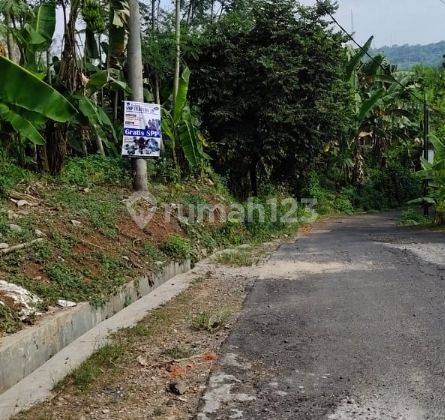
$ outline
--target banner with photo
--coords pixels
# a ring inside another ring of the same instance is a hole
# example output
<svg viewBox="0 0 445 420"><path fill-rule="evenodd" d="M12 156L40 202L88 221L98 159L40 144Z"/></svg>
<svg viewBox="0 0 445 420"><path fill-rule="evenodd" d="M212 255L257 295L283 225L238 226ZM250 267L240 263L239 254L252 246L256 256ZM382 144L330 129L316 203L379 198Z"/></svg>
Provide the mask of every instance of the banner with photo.
<svg viewBox="0 0 445 420"><path fill-rule="evenodd" d="M130 101L124 101L124 126L122 152L122 156L135 157L159 157L161 148L161 107L157 104L152 104Z"/></svg>

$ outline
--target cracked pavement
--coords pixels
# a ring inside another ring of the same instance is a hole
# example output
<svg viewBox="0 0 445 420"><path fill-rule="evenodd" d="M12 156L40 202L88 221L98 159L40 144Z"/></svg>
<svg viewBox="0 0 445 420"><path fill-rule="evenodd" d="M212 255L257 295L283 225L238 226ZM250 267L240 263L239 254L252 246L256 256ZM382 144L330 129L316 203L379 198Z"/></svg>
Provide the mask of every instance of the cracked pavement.
<svg viewBox="0 0 445 420"><path fill-rule="evenodd" d="M212 374L200 405L199 419L432 419L445 419L445 233L397 227L395 213L363 215L318 223L311 234L280 248L265 264L252 269L251 275L257 279L249 293L237 324L222 349L221 361Z"/></svg>

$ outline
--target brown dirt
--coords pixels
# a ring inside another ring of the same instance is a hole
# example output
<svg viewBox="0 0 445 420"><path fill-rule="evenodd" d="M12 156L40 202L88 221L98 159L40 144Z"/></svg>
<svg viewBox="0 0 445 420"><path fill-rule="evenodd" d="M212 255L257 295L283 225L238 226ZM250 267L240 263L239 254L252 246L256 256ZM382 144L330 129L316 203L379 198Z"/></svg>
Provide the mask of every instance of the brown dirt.
<svg viewBox="0 0 445 420"><path fill-rule="evenodd" d="M193 271L195 278L190 288L162 308L154 311L141 322L136 329L123 330L115 337L115 341L124 347L124 356L111 368L104 368L101 374L84 390L80 390L71 376L55 391L54 398L17 417L23 419L180 419L193 418L195 414L210 371L218 359L218 349L226 338L240 311L248 288L252 281L251 268L246 267L234 268L207 262L198 265ZM223 312L230 313L229 320L217 331L212 333L194 328L193 321L198 314L205 313L214 316ZM184 395L176 395L169 390L169 385L176 380L185 386ZM269 251L276 248L276 244L267 244L265 250ZM146 331L142 335L136 331Z"/></svg>
<svg viewBox="0 0 445 420"><path fill-rule="evenodd" d="M49 280L45 274L42 268L41 264L39 264L33 261L27 261L27 262L23 264L22 269L24 275L30 278L35 279L40 279L38 280L46 283L50 281Z"/></svg>
<svg viewBox="0 0 445 420"><path fill-rule="evenodd" d="M18 303L10 296L5 292L4 291L0 291L0 301L10 309L14 310L14 311L18 312L22 309L23 309L21 305Z"/></svg>

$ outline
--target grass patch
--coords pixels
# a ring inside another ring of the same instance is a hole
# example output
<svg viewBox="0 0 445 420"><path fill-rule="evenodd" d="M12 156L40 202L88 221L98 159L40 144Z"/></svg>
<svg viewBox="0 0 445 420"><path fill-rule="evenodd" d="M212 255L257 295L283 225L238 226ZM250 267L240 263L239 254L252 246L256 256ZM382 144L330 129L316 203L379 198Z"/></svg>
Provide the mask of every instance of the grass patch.
<svg viewBox="0 0 445 420"><path fill-rule="evenodd" d="M201 312L194 317L192 321L192 327L196 330L202 331L206 331L210 333L215 333L226 325L230 319L231 315L231 311L227 310L222 310L222 311L212 314L208 312Z"/></svg>
<svg viewBox="0 0 445 420"><path fill-rule="evenodd" d="M87 390L94 380L105 371L114 369L124 353L124 347L119 343L110 343L102 347L69 376L66 381L72 381L77 388L82 391Z"/></svg>
<svg viewBox="0 0 445 420"><path fill-rule="evenodd" d="M135 326L127 329L126 332L130 337L148 337L152 335L153 334L153 330L147 326L143 324L138 324Z"/></svg>
<svg viewBox="0 0 445 420"><path fill-rule="evenodd" d="M89 187L101 185L106 186L114 185L115 186L129 186L131 181L128 168L129 163L120 157L104 157L97 154L79 158L72 158L67 161L60 175L60 181L68 185L76 185L82 187Z"/></svg>
<svg viewBox="0 0 445 420"><path fill-rule="evenodd" d="M163 354L171 358L176 360L179 359L184 359L190 357L193 353L191 349L187 347L183 346L175 346L170 348L169 348L164 351Z"/></svg>
<svg viewBox="0 0 445 420"><path fill-rule="evenodd" d="M49 203L55 207L65 210L69 219L91 224L96 229L105 236L113 238L117 236L116 224L120 215L124 212L124 207L122 202L123 196L116 191L104 188L95 188L88 192L83 191L71 186L62 186L52 193L48 199Z"/></svg>
<svg viewBox="0 0 445 420"><path fill-rule="evenodd" d="M215 258L215 262L225 265L238 267L245 266L250 266L257 262L259 258L252 247L244 246L246 247L240 247L235 249L231 249L225 250L219 253Z"/></svg>
<svg viewBox="0 0 445 420"><path fill-rule="evenodd" d="M175 261L179 261L191 258L193 253L193 249L189 240L179 235L174 234L170 235L165 243L161 248L164 253Z"/></svg>
<svg viewBox="0 0 445 420"><path fill-rule="evenodd" d="M148 258L153 262L158 261L165 261L166 257L166 255L159 249L154 245L150 243L146 242L148 243L144 243L142 250L142 255L143 255Z"/></svg>
<svg viewBox="0 0 445 420"><path fill-rule="evenodd" d="M2 154L0 152L0 196L7 196L9 190L16 189L19 185L23 183L25 185L30 183L35 179L35 175L31 172L18 166L13 163Z"/></svg>

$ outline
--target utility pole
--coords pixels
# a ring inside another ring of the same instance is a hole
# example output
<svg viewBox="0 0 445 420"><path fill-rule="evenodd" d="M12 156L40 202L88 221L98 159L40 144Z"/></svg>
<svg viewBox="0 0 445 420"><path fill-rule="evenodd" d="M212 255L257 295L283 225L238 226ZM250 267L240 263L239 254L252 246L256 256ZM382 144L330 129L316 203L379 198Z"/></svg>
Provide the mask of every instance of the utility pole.
<svg viewBox="0 0 445 420"><path fill-rule="evenodd" d="M423 151L424 159L428 161L429 155L429 108L425 94L424 105L424 122L423 126L424 136ZM424 196L426 197L428 192L429 182L426 178L424 181ZM425 203L424 208L424 215L429 217L429 207L428 203Z"/></svg>
<svg viewBox="0 0 445 420"><path fill-rule="evenodd" d="M139 5L138 0L129 0L129 13L128 26L129 30L128 49L127 59L128 63L129 83L132 90L132 101L144 102L143 91L143 70L141 44L141 34L140 30L141 24ZM147 170L147 163L145 159L137 158L134 161L134 189L137 191L148 191Z"/></svg>

